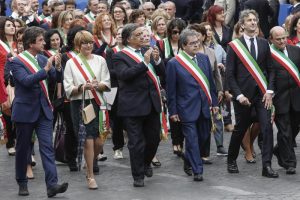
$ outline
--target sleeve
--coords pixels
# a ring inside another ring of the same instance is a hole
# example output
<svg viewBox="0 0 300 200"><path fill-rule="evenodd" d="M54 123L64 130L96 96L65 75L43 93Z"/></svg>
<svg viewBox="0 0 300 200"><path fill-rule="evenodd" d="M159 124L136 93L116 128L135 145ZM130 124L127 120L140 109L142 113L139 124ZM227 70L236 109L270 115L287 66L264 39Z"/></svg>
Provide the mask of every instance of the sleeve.
<svg viewBox="0 0 300 200"><path fill-rule="evenodd" d="M266 45L267 51L267 67L266 65L267 75L268 83L267 90L271 90L274 91L275 87L275 72L273 66L272 58L269 45L268 44Z"/></svg>
<svg viewBox="0 0 300 200"><path fill-rule="evenodd" d="M166 70L166 86L167 98L167 102L169 114L171 116L179 113L177 113L176 90L177 85L176 74L176 64L172 59L171 61L167 63Z"/></svg>
<svg viewBox="0 0 300 200"><path fill-rule="evenodd" d="M226 13L225 24L229 26L235 14L236 8L236 0L227 0L226 3L227 10Z"/></svg>
<svg viewBox="0 0 300 200"><path fill-rule="evenodd" d="M117 79L116 71L113 64L112 59L112 57L114 53L112 49L109 49L106 54L106 60L107 66L109 70L111 78L116 79Z"/></svg>
<svg viewBox="0 0 300 200"><path fill-rule="evenodd" d="M74 83L73 75L72 71L72 67L71 60L69 60L66 64L63 76L64 78L63 83L65 92L68 99L70 99L72 92L75 86Z"/></svg>
<svg viewBox="0 0 300 200"><path fill-rule="evenodd" d="M99 57L101 65L101 69L100 82L101 83L107 86L108 90L110 90L111 86L110 80L110 76L106 61L105 60L104 58L100 57Z"/></svg>

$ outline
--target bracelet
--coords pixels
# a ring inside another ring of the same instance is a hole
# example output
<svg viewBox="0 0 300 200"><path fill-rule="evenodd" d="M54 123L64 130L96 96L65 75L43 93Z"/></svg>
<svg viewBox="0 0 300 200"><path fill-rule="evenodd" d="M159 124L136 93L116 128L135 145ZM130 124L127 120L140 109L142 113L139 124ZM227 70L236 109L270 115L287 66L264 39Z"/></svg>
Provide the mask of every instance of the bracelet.
<svg viewBox="0 0 300 200"><path fill-rule="evenodd" d="M80 84L78 87L77 92L80 93L81 89L83 85L84 84Z"/></svg>

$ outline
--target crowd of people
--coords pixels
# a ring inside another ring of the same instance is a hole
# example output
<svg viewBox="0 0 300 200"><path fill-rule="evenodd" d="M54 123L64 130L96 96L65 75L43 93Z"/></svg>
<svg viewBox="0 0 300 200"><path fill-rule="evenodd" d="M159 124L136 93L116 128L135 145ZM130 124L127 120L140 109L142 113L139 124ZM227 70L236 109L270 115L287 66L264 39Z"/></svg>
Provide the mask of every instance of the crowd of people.
<svg viewBox="0 0 300 200"><path fill-rule="evenodd" d="M5 4L1 0L0 33L0 67L1 139L6 142L8 154L15 157L16 180L19 186L19 196L29 196L27 182L35 177L31 168L36 164L34 148L36 137L39 143L39 150L44 170L48 198L67 191L68 183L58 184L55 160L58 156L53 145L53 131L61 119L65 129L62 161L67 164L71 172L82 169L80 154L84 156L87 186L91 191L98 188L95 176L99 174L98 161L105 161L104 147L107 134L111 131L115 159L122 159L126 133L134 187L144 187L144 178L153 176L153 166L162 166L156 154L160 141L171 135L173 153L183 159L183 171L195 181L203 181L203 164L212 164L210 157L211 134L215 140L218 156L227 156L227 169L229 173L239 173L237 158L241 147L245 150L244 157L248 164L256 163L256 153L253 146L256 139L262 155L262 177L277 178L278 174L272 167L272 156L276 155L279 166L285 169L287 174L296 174L296 160L295 150L300 124L300 0L293 0L293 9L283 25L278 26L279 0L190 0L186 1L88 0L86 10L76 9L76 0L44 0L40 6L39 0L13 0L9 3L13 14L5 17ZM224 132L232 132L228 150L223 143ZM277 127L277 145L273 144L273 126ZM231 121L234 113L235 124Z"/></svg>

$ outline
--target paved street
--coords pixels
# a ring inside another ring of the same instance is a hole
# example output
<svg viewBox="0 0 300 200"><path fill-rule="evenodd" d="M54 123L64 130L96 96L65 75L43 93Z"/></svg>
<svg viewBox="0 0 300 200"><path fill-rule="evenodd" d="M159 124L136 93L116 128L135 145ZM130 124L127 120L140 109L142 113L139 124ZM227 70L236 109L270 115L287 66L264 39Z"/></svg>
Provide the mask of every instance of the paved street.
<svg viewBox="0 0 300 200"><path fill-rule="evenodd" d="M112 157L112 147L111 140L108 140L105 146L105 152L108 156L108 160L104 162L99 162L100 166L100 175L95 176L100 189L93 191L88 190L85 180L85 171L70 173L66 165L58 164L59 181L65 181L69 182L69 190L63 195L58 195L56 199L96 200L94 199L111 200L177 200L186 199L190 200L199 199L221 199L225 200L234 199L285 199L290 200L295 199L300 200L300 170L298 166L296 175L286 175L284 170L278 166L276 157L273 160L273 168L279 171L279 179L269 179L261 176L261 160L258 154L257 164L246 164L242 151L237 162L241 173L233 175L227 173L225 163L226 157L216 157L216 149L214 140L212 140L211 150L211 156L213 160L213 164L204 168L204 182L194 182L191 177L187 177L182 169L183 162L173 154L171 146L171 139L165 142L161 142L158 153L158 157L162 163L162 167L154 169L154 177L145 179L145 188L134 188L132 185L132 180L128 155L128 149L124 150L125 159L121 160L114 160ZM18 197L17 192L18 188L14 178L14 157L8 156L5 147L1 145L0 150L0 200L28 199L33 200L47 199L46 195L43 171L39 156L37 156L38 164L34 169L35 179L29 182L30 197ZM230 134L226 132L225 137L225 146L227 149ZM300 147L296 149L297 155L297 159L300 160ZM36 152L38 152L38 147L36 144ZM259 152L256 144L256 152ZM299 138L298 145L300 144Z"/></svg>

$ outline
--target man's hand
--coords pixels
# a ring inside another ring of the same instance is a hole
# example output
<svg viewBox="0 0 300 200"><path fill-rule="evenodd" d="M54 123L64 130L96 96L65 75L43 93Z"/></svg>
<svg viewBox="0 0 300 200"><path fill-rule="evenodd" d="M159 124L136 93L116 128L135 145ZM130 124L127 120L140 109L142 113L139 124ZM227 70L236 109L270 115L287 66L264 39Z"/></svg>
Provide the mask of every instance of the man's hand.
<svg viewBox="0 0 300 200"><path fill-rule="evenodd" d="M271 110L272 104L272 94L268 93L265 93L263 97L262 102L264 102L265 108L269 110L270 108Z"/></svg>
<svg viewBox="0 0 300 200"><path fill-rule="evenodd" d="M232 94L229 93L229 91L225 91L224 97L225 95L225 101L229 102L229 100L230 102L232 98Z"/></svg>
<svg viewBox="0 0 300 200"><path fill-rule="evenodd" d="M170 117L171 121L176 122L180 122L179 116L176 114L171 116Z"/></svg>
<svg viewBox="0 0 300 200"><path fill-rule="evenodd" d="M44 69L47 73L50 69L51 71L52 65L52 63L54 59L54 56L51 56L48 60L46 66L45 65Z"/></svg>
<svg viewBox="0 0 300 200"><path fill-rule="evenodd" d="M59 71L61 68L61 53L58 53L54 55L55 66Z"/></svg>
<svg viewBox="0 0 300 200"><path fill-rule="evenodd" d="M223 99L224 94L223 91L219 91L218 94L218 103L220 103Z"/></svg>
<svg viewBox="0 0 300 200"><path fill-rule="evenodd" d="M241 97L240 97L238 101L240 102L240 104L248 106L252 105L251 104L247 97L243 96Z"/></svg>
<svg viewBox="0 0 300 200"><path fill-rule="evenodd" d="M225 67L223 63L218 63L217 66L220 70L225 71Z"/></svg>
<svg viewBox="0 0 300 200"><path fill-rule="evenodd" d="M160 57L159 56L159 50L157 46L154 46L153 48L152 55L155 62L158 62Z"/></svg>

